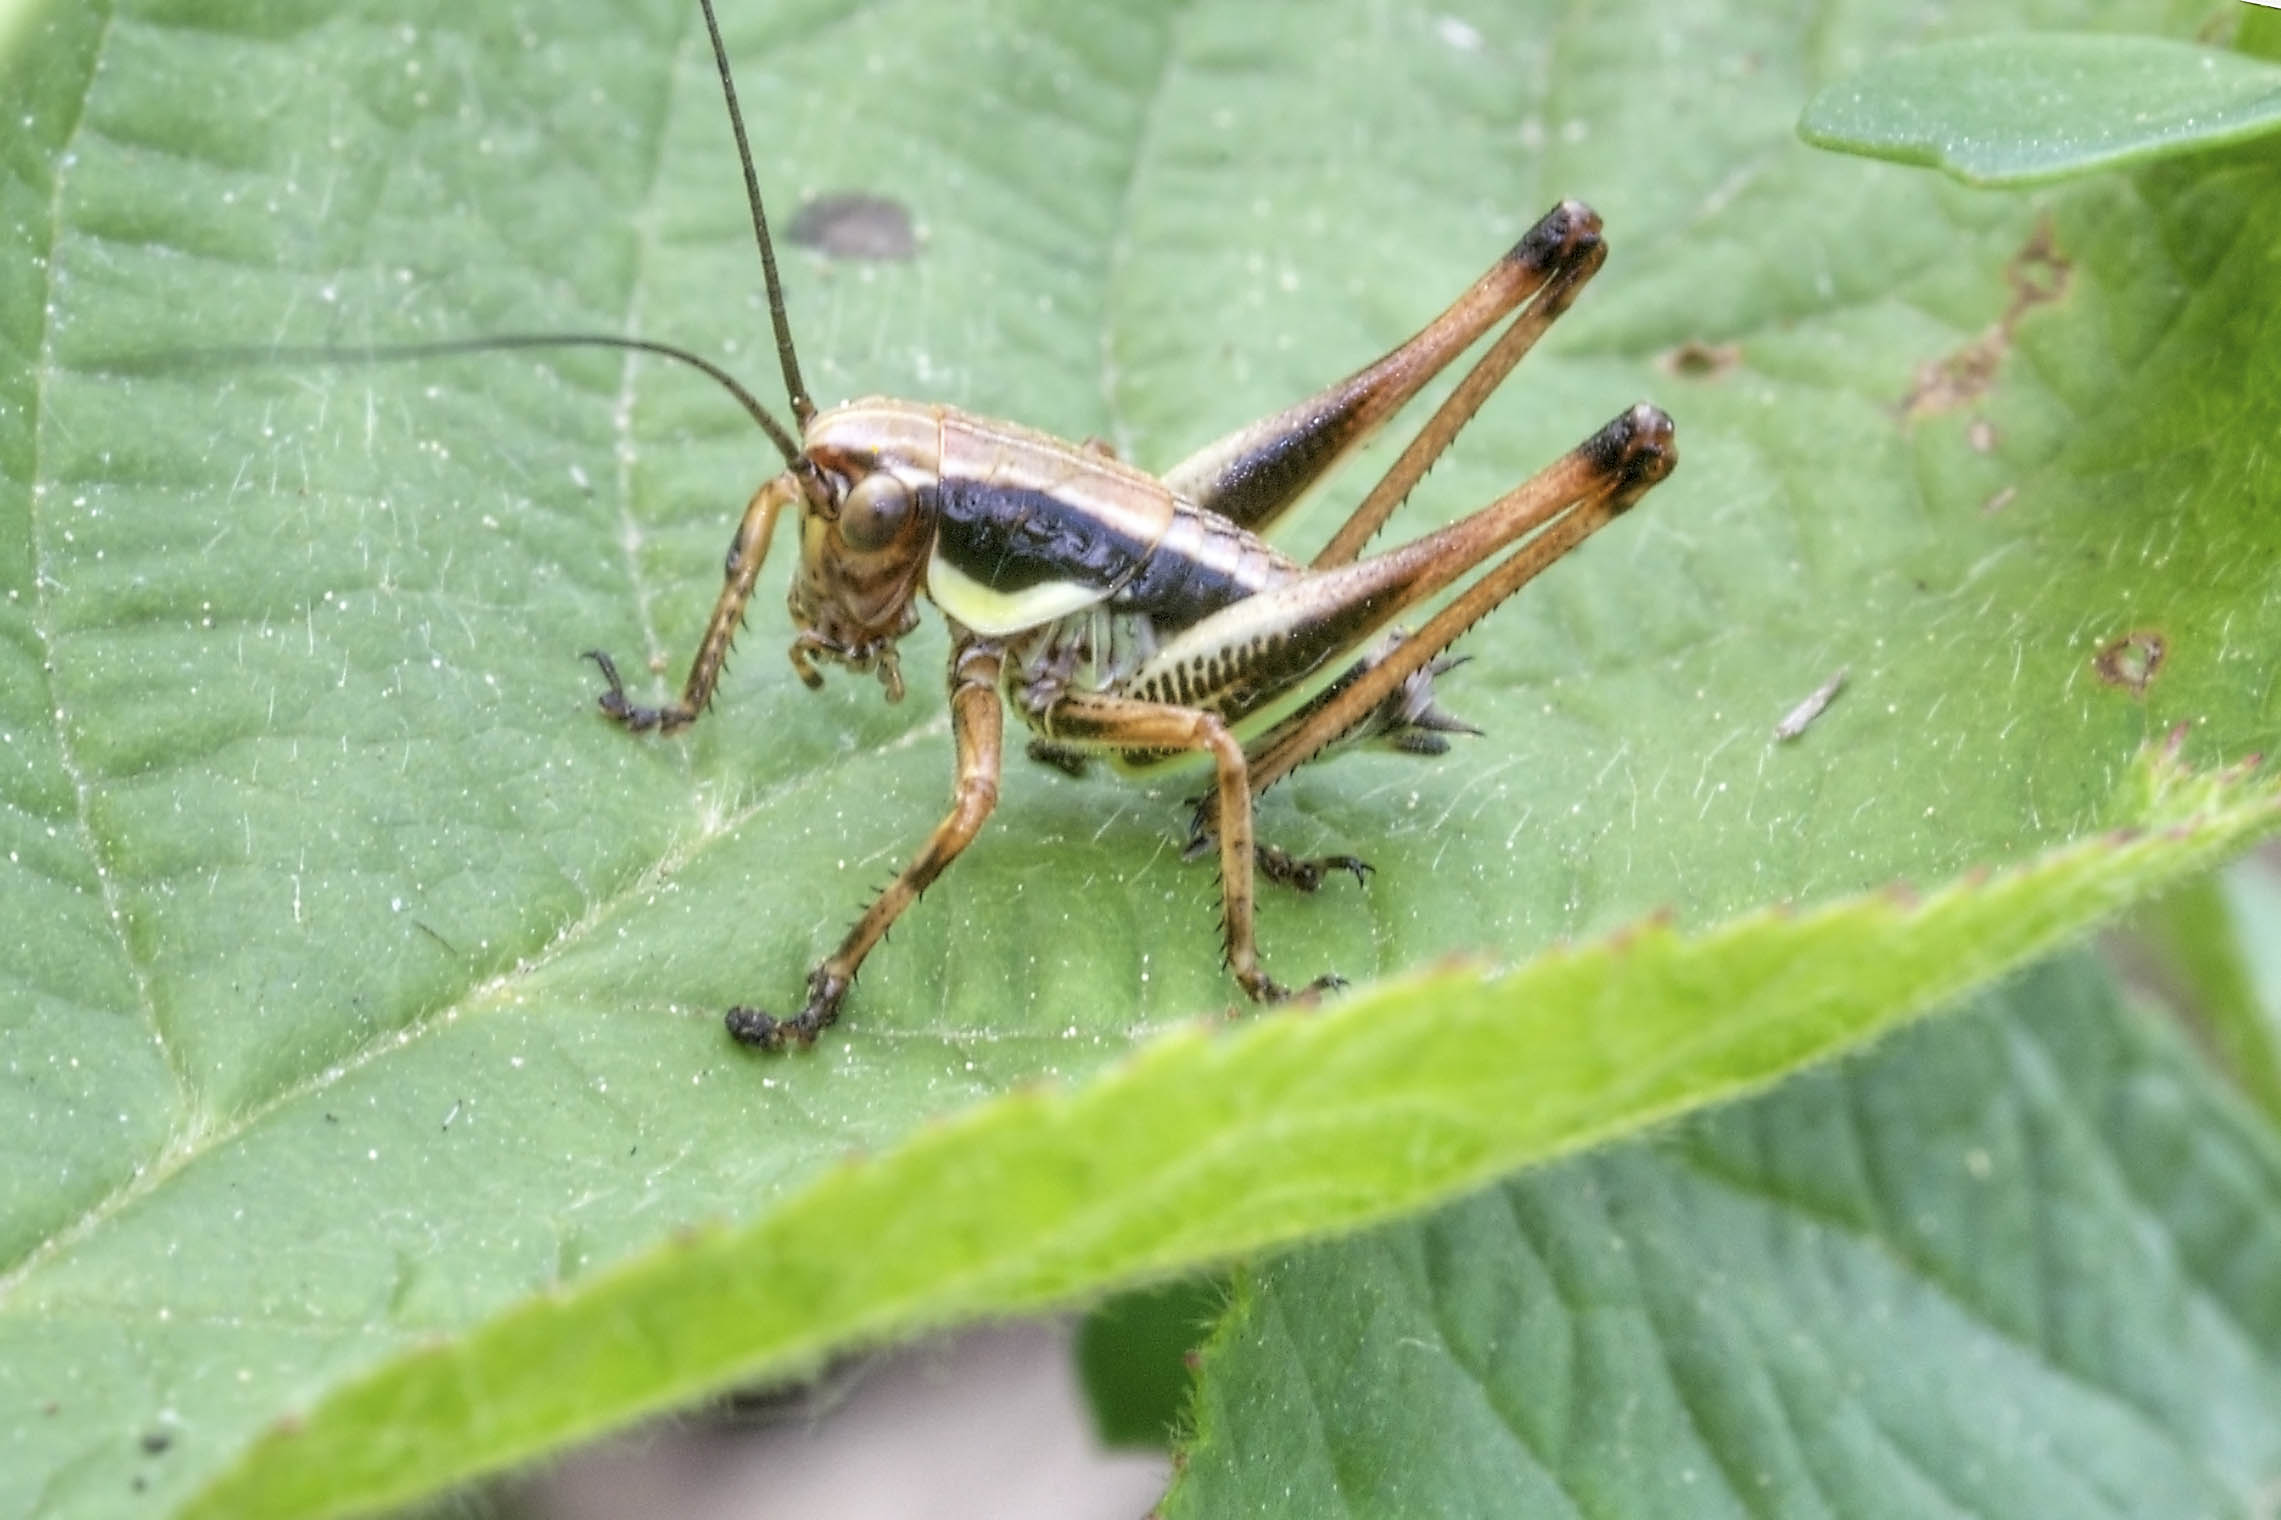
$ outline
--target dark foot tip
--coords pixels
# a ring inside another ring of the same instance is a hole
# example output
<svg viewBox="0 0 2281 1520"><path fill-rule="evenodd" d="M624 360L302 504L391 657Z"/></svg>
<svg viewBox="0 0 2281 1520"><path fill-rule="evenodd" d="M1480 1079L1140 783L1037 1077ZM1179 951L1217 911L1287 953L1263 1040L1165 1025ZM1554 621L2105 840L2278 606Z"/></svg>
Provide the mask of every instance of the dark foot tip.
<svg viewBox="0 0 2281 1520"><path fill-rule="evenodd" d="M1602 220L1591 207L1581 201L1567 200L1555 206L1524 234L1508 255L1514 261L1536 268L1547 269L1573 261L1580 251L1599 241Z"/></svg>
<svg viewBox="0 0 2281 1520"><path fill-rule="evenodd" d="M1259 988L1246 987L1256 1001L1268 1004L1294 1004L1310 1007L1318 1003L1325 994L1345 988L1349 983L1342 977L1334 973L1318 977L1295 991L1263 977Z"/></svg>
<svg viewBox="0 0 2281 1520"><path fill-rule="evenodd" d="M1631 448L1625 471L1625 491L1633 498L1667 477L1677 464L1675 424L1668 414L1651 404L1643 402L1634 406L1626 415L1631 430Z"/></svg>
<svg viewBox="0 0 2281 1520"><path fill-rule="evenodd" d="M1675 425L1669 414L1651 403L1639 402L1624 414L1636 449L1671 450L1675 440Z"/></svg>
<svg viewBox="0 0 2281 1520"><path fill-rule="evenodd" d="M597 704L604 713L620 723L635 727L645 726L635 721L639 711L627 701L621 676L611 656L599 649L587 649L580 656L595 663L606 681L606 690L597 696Z"/></svg>
<svg viewBox="0 0 2281 1520"><path fill-rule="evenodd" d="M620 674L611 657L601 650L591 649L582 652L582 657L594 661L607 681L606 689L596 697L597 705L605 715L632 731L643 732L654 729L670 733L693 720L696 712L677 707L665 708L645 708L634 705L627 699Z"/></svg>
<svg viewBox="0 0 2281 1520"><path fill-rule="evenodd" d="M623 699L623 684L613 659L605 652L599 649L582 650L581 658L595 662L606 682L605 706L608 698Z"/></svg>
<svg viewBox="0 0 2281 1520"><path fill-rule="evenodd" d="M1238 977L1239 986L1254 1003L1275 1004L1285 1001L1289 996L1289 990L1262 972L1256 972L1250 977Z"/></svg>
<svg viewBox="0 0 2281 1520"><path fill-rule="evenodd" d="M1267 879L1305 894L1312 894L1318 890L1331 872L1343 870L1353 875L1358 883L1365 883L1374 869L1369 863L1355 856L1341 854L1309 858L1292 856L1273 845L1258 845L1255 856L1261 875ZM1197 853L1199 846L1192 841L1190 853Z"/></svg>
<svg viewBox="0 0 2281 1520"><path fill-rule="evenodd" d="M739 1006L729 1009L724 1020L727 1033L741 1045L771 1052L782 1051L796 1044L803 1047L812 1043L814 1037L796 1021L780 1020L762 1010Z"/></svg>
<svg viewBox="0 0 2281 1520"><path fill-rule="evenodd" d="M1610 421L1584 445L1588 458L1598 471L1617 478L1626 490L1636 495L1667 476L1676 463L1675 425L1667 413L1644 401Z"/></svg>
<svg viewBox="0 0 2281 1520"><path fill-rule="evenodd" d="M1277 848L1262 845L1257 848L1256 861L1262 875L1303 894L1312 894L1318 890L1324 878L1327 861L1290 856Z"/></svg>

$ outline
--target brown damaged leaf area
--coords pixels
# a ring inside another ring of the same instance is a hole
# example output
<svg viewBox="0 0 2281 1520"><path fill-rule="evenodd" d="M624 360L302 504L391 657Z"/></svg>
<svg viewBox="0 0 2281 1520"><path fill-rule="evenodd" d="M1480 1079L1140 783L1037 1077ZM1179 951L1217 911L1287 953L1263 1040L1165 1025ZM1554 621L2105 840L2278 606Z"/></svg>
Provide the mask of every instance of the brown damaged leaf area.
<svg viewBox="0 0 2281 1520"><path fill-rule="evenodd" d="M2135 630L2108 641L2093 658L2093 667L2102 682L2125 691L2134 697L2142 697L2160 669L2168 653L2168 640L2156 630Z"/></svg>
<svg viewBox="0 0 2281 1520"><path fill-rule="evenodd" d="M1713 344L1697 339L1690 339L1658 356L1655 362L1661 371L1677 378L1710 380L1722 377L1740 362L1742 355L1741 345L1733 343Z"/></svg>
<svg viewBox="0 0 2281 1520"><path fill-rule="evenodd" d="M2013 294L2006 310L1995 324L1957 350L1918 367L1912 388L1898 407L1904 424L1951 411L1975 402L1991 388L2012 345L2018 324L2034 308L2060 300L2067 293L2073 265L2058 251L2049 218L2040 221L2028 240L2006 265L2005 278ZM1984 453L1995 445L1994 429L1990 426L1984 435L1975 435L1974 446Z"/></svg>

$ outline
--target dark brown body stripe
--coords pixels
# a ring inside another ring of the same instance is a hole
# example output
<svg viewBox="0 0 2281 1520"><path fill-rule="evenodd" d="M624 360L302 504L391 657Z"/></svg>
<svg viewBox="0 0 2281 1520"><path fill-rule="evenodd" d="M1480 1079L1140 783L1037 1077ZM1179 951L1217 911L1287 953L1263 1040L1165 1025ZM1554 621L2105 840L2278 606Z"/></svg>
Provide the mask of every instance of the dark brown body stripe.
<svg viewBox="0 0 2281 1520"><path fill-rule="evenodd" d="M1153 547L1133 540L1076 505L1042 491L952 477L920 492L921 505L938 513L937 553L977 583L999 592L1017 592L1051 582L1076 581L1098 589L1113 590L1131 581L1144 568Z"/></svg>
<svg viewBox="0 0 2281 1520"><path fill-rule="evenodd" d="M938 513L937 553L954 568L990 590L1014 594L1042 584L1073 581L1106 593L1113 612L1143 616L1167 628L1183 628L1297 574L1297 566L1246 532L1184 503L1175 505L1172 523L1158 544L1144 545L1080 503L1031 489L951 477L921 491L921 499Z"/></svg>

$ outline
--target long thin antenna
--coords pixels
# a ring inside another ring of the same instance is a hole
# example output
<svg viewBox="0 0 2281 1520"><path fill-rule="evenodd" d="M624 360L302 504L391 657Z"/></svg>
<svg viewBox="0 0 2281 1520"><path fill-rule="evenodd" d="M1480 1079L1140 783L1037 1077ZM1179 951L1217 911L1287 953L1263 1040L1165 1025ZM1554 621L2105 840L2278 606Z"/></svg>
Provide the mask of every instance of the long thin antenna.
<svg viewBox="0 0 2281 1520"><path fill-rule="evenodd" d="M790 407L796 421L803 431L817 412L800 373L787 316L786 307L749 142L713 1L700 0L741 164L759 250L763 264L769 308Z"/></svg>
<svg viewBox="0 0 2281 1520"><path fill-rule="evenodd" d="M138 370L162 369L181 364L212 365L317 363L343 365L391 362L502 351L584 346L649 353L680 362L711 378L737 400L797 471L804 464L799 441L741 382L710 360L673 344L612 334L571 332L497 335L419 343L354 347L312 346L210 348L132 356L127 362Z"/></svg>

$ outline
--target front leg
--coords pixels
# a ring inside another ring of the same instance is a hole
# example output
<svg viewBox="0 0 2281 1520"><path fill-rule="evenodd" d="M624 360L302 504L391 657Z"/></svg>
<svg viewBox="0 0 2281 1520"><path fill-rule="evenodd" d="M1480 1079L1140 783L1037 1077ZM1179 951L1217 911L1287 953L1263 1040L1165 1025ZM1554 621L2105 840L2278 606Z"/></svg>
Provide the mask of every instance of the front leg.
<svg viewBox="0 0 2281 1520"><path fill-rule="evenodd" d="M738 1006L725 1015L728 1031L738 1042L771 1051L808 1046L835 1020L863 960L889 928L977 835L997 801L1002 763L1003 712L999 689L1002 654L998 645L970 639L955 648L951 663L951 709L958 770L953 805L912 861L872 902L836 949L810 975L805 1004L797 1015L782 1019L758 1009Z"/></svg>
<svg viewBox="0 0 2281 1520"><path fill-rule="evenodd" d="M612 657L600 650L586 650L585 657L596 661L607 683L597 702L605 714L636 733L654 729L670 733L690 723L708 707L735 636L742 623L781 510L799 497L796 478L788 473L766 482L750 500L724 562L724 583L677 702L663 707L642 707L630 701Z"/></svg>

